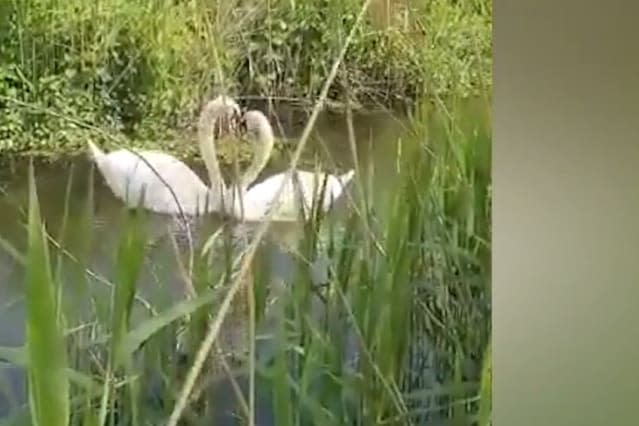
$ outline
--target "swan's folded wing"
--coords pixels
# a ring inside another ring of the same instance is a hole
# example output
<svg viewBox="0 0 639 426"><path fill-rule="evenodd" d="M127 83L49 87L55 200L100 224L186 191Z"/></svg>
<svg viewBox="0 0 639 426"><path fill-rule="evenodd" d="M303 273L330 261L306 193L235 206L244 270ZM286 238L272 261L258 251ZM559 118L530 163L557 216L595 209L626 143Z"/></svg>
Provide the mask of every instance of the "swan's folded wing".
<svg viewBox="0 0 639 426"><path fill-rule="evenodd" d="M140 197L144 196L143 207L158 213L171 214L176 214L180 212L179 204L184 214L193 215L202 211L209 190L199 177L184 163L172 156L159 152L148 152L134 153L123 149L109 154L108 161L103 172L109 186L116 197L120 198L130 207L136 207L140 201Z"/></svg>

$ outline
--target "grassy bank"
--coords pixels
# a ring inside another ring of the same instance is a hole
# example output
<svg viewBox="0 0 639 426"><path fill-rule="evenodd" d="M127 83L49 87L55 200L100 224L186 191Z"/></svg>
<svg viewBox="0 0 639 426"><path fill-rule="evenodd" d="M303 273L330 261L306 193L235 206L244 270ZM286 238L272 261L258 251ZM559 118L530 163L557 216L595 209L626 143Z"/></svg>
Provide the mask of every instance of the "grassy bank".
<svg viewBox="0 0 639 426"><path fill-rule="evenodd" d="M0 18L0 152L68 153L83 148L87 136L106 146L122 145L161 148L187 155L180 147L184 139L192 139L192 126L202 100L214 93L227 91L235 96L293 98L303 105L313 103L335 55L351 27L361 2L353 0L265 1L134 1L130 0L82 1L27 0L2 2ZM491 51L492 1L486 0L459 2L448 0L411 1L374 0L364 23L358 30L328 97L339 105L346 97L365 106L371 103L386 105L427 97L468 96L489 91L491 83Z"/></svg>
<svg viewBox="0 0 639 426"><path fill-rule="evenodd" d="M118 249L112 256L112 274L101 285L87 270L91 241L92 196L87 197L84 219L74 219L74 226L85 227L81 247L74 247L75 262L61 261L65 256L57 247L66 245L64 222L56 232L58 244L47 243L38 210L37 189L33 184L26 220L29 244L26 253L11 252L26 268L28 346L24 348L0 348L0 357L29 368L30 405L17 408L14 424L23 424L31 416L51 425L82 424L165 424L184 386L186 369L192 365L203 334L204 324L225 318L222 335L231 323L244 330L247 355L240 352L238 364L230 363L228 371L221 360L211 356L181 417L184 425L209 424L226 399L235 397L234 379L241 385L236 405L240 418L263 416L263 407L268 406L277 425L418 424L442 411L462 424L470 424L469 418L480 419L480 426L485 426L490 413L490 370L481 371L490 337L490 229L491 217L490 166L491 140L489 122L461 132L455 110L433 117L427 109L416 113L397 159L399 177L391 192L382 196L369 186L367 170L358 175L346 222L319 217L309 223L295 248L299 260L276 309L265 311L270 279L269 268L255 257L244 287L235 297L228 312L222 300L235 281L249 248L242 244L228 245L225 231L207 251L205 241L197 244L192 268L185 267L185 277L195 295L150 313L136 298L140 270L148 267L148 228L142 214L126 213ZM312 287L308 262L321 257L327 258L331 273L321 289ZM252 345L267 316L272 321L269 357ZM213 370L222 372L221 390L206 383ZM78 309L67 297L82 294L89 309ZM358 349L356 358L344 356L350 338ZM175 353L177 329L181 329L182 357ZM99 294L90 290L100 285ZM224 373L235 372L232 380Z"/></svg>

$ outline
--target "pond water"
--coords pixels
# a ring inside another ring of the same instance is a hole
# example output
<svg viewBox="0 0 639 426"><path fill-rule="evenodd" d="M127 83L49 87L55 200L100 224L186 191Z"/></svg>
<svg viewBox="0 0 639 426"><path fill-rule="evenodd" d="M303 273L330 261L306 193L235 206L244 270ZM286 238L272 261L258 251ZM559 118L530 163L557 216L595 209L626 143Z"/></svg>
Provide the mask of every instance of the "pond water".
<svg viewBox="0 0 639 426"><path fill-rule="evenodd" d="M80 245L85 237L78 223L86 208L92 166L85 155L53 162L40 162L35 164L35 174L42 216L50 233L56 238L62 225L65 214L67 191L68 203L65 248L74 256L74 246ZM397 136L405 130L405 122L393 114L381 112L354 116L354 125L357 157L360 167L365 171L371 166L375 167L376 188L388 187L392 181ZM92 272L109 280L113 278L112 266L122 223L123 203L114 197L97 170L93 175L94 204L93 231L89 263ZM14 160L0 157L3 166L0 170L0 237L20 251L24 250L26 242L25 222L28 205L28 159ZM23 268L5 251L0 249L0 346L11 347L24 345L24 320ZM139 281L138 292L155 306L161 307L184 297L184 287L180 278L173 247L167 240L148 251L146 264ZM328 166L330 171L344 171L354 165L345 117L334 114L324 114L319 119L310 144L304 153L303 162L308 164L319 156L323 164L334 164L336 168ZM299 225L280 223L271 227L258 254L269 259L276 273L287 274L287 253L283 247L301 233ZM20 369L0 363L0 382L8 382L10 392L18 401L24 401L25 393L24 378ZM172 218L153 214L149 218L154 239L160 240L167 234ZM275 131L294 147L295 141L302 132L303 120L285 120L286 131ZM287 162L281 158L272 160L256 182L284 170ZM212 214L196 231L207 235L221 222ZM0 392L0 418L6 415L9 405L5 392ZM206 183L206 172L202 164L190 165Z"/></svg>
<svg viewBox="0 0 639 426"><path fill-rule="evenodd" d="M75 246L81 246L85 237L77 222L83 216L89 194L89 178L92 167L85 155L48 163L37 163L35 169L41 212L50 233L56 238L65 216L65 199L71 174L73 178L69 193L65 247L73 255ZM364 174L373 167L375 195L380 199L393 188L398 137L406 130L406 122L395 113L377 112L354 115L357 163ZM150 215L152 238L162 242L147 251L147 257L138 286L138 293L160 309L184 297L184 289L172 245L164 239L173 219L160 215ZM121 229L123 204L114 197L97 170L93 176L94 203L93 232L88 263L92 272L109 280L113 278L114 255ZM0 157L0 237L19 250L24 250L26 242L25 222L28 197L28 159L15 160ZM0 248L0 348L24 345L24 317L23 270L13 257ZM353 167L355 162L349 140L345 116L327 113L320 116L312 140L304 154L303 163L308 164L318 155L331 172L341 172ZM285 275L290 267L290 260L285 247L302 234L297 224L277 224L271 227L257 255L271 263L275 275ZM26 397L23 372L19 368L4 364L0 361L0 419L6 415L16 402L25 403ZM302 130L304 122L293 115L281 114L282 127L276 126L276 133L286 138L293 147ZM273 160L257 181L283 170L287 166L283 158ZM206 236L221 223L213 214L195 232ZM265 401L261 415L258 409L259 424L273 424L268 413L270 405ZM217 406L234 404L231 393L222 391ZM192 164L193 168L204 181L208 181L203 164ZM228 416L215 424L236 424ZM340 205L335 215L339 216L348 206ZM221 384L219 388L224 389L229 385Z"/></svg>

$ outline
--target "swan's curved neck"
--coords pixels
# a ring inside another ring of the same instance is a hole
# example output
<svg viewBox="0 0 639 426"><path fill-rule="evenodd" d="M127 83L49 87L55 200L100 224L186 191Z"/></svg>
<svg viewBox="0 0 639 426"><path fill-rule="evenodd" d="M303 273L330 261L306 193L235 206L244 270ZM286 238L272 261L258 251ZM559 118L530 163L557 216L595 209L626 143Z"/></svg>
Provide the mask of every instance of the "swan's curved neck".
<svg viewBox="0 0 639 426"><path fill-rule="evenodd" d="M200 150L208 172L209 178L209 182L211 187L218 185L223 182L219 166L217 159L214 134L216 121L222 114L222 105L214 100L205 105L201 113L198 125L198 139Z"/></svg>
<svg viewBox="0 0 639 426"><path fill-rule="evenodd" d="M253 159L251 163L243 175L240 180L240 187L244 192L248 187L248 186L256 180L260 172L266 167L272 152L274 145L274 135L271 127L267 120L263 120L256 130L257 135L256 146Z"/></svg>

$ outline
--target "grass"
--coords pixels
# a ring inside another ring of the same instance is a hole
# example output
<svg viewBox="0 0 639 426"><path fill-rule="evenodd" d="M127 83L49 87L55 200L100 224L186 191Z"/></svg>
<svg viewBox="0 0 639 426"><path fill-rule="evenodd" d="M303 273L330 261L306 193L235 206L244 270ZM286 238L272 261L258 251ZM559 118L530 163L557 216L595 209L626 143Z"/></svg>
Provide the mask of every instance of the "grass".
<svg viewBox="0 0 639 426"><path fill-rule="evenodd" d="M29 245L27 259L26 289L29 302L26 323L27 356L29 361L28 378L29 400L34 424L64 425L68 423L70 413L69 400L69 381L66 375L67 360L62 333L64 326L60 312L60 299L56 297L59 283L54 283L49 264L48 247L40 215L33 179L30 179L29 222Z"/></svg>
<svg viewBox="0 0 639 426"><path fill-rule="evenodd" d="M237 292L224 319L220 307L246 257L247 246L232 240L227 227L211 241L200 241L194 249L193 267L184 267L184 279L190 281L196 294L164 307L154 306L155 315L136 302L140 270L149 268L148 226L143 212L124 211L117 252L113 253L111 285L98 291L85 263L90 256L74 248L76 262L56 261L65 239L52 243L39 217L36 186L32 180L27 228L30 242L23 256L15 249L9 252L23 261L27 275L27 294L29 338L26 348L0 348L0 357L28 368L30 401L15 412L14 424L69 424L160 424L171 416L186 377L210 321L221 319L217 343L224 346L223 334L235 327L250 339L240 344L239 362L209 354L181 413L181 425L209 424L221 407L219 391L231 396L239 388L238 416L260 419L264 414L259 403L264 397L277 424L417 424L442 412L455 424L469 424L469 417L487 425L490 412L490 375L480 371L490 339L490 136L486 123L473 131L458 128L457 113L450 104L434 108L427 104L416 111L397 159L398 179L393 192L384 197L367 186L364 169L360 171L345 220L321 216L309 222L292 252L297 262L276 305L264 312L273 290L268 266L254 257L244 282L252 292ZM329 279L320 290L310 282L309 262L320 257L328 259ZM58 300L86 285L88 311ZM461 366L470 359L474 361L476 372L462 373ZM85 222L90 223L93 198L87 197ZM351 344L358 348L356 360L345 356ZM264 332L270 336L270 350L261 346ZM257 343L257 358L250 357L250 341ZM222 392L209 381L222 380ZM178 334L182 354L175 349ZM57 357L51 348L64 348ZM254 305L245 298L254 294ZM263 329L267 318L272 327ZM58 415L39 416L44 411Z"/></svg>
<svg viewBox="0 0 639 426"><path fill-rule="evenodd" d="M83 148L88 137L105 146L122 145L170 150L182 155L194 155L192 123L204 98L224 90L243 99L285 100L304 107L312 105L329 73L330 66L361 6L360 0L262 1L253 0L173 2L110 0L94 3L82 1L25 0L4 2L0 20L0 106L9 111L0 118L0 152L48 155L72 153ZM342 108L348 99L352 104L391 106L430 97L469 97L491 90L491 33L492 17L490 0L456 2L449 0L412 1L376 0L371 3L365 21L358 28L337 77L329 89L327 105Z"/></svg>

